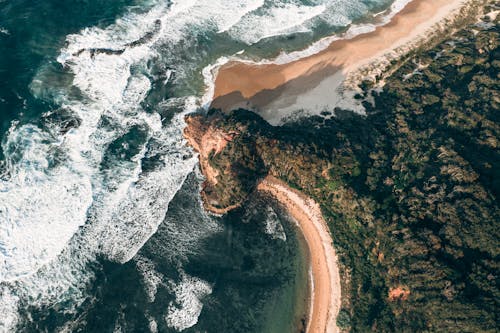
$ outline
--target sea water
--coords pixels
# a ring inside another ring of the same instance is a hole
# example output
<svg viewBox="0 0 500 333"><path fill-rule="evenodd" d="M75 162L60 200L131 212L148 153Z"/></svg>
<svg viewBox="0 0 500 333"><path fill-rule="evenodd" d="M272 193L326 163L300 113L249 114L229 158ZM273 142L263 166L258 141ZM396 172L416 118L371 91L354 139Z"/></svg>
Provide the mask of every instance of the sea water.
<svg viewBox="0 0 500 333"><path fill-rule="evenodd" d="M174 0L63 1L59 0L0 0L0 314L0 331L167 332L278 332L299 329L305 310L306 262L292 222L265 198L253 197L245 207L224 217L213 217L202 210L198 192L201 178L197 170L197 157L182 138L183 118L188 113L202 110L208 104L216 65L235 57L255 61L288 61L295 56L322 48L321 39L371 22L374 14L391 7L390 0Z"/></svg>

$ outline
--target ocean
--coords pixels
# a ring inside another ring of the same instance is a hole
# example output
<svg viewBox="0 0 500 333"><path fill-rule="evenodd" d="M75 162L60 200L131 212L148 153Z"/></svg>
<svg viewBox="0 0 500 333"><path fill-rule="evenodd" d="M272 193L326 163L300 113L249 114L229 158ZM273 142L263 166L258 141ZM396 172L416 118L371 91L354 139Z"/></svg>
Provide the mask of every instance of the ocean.
<svg viewBox="0 0 500 333"><path fill-rule="evenodd" d="M80 1L42 0L0 0L0 314L0 332L300 332L307 310L307 252L292 220L268 197L255 196L241 209L219 218L203 211L198 191L202 180L197 167L197 157L182 138L185 114L205 111L210 101L213 80L217 66L235 58L251 61L288 61L324 47L326 36L358 33L373 28L375 15L389 8L398 9L402 3L385 0L205 0L166 1L150 0Z"/></svg>

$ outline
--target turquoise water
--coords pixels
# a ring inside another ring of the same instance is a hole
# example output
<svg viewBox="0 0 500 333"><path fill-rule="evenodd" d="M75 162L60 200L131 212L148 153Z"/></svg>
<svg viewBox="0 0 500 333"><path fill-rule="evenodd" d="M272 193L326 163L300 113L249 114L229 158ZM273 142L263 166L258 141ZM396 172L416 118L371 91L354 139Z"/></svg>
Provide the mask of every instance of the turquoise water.
<svg viewBox="0 0 500 333"><path fill-rule="evenodd" d="M205 90L210 87L210 66L232 56L256 60L278 56L281 52L299 50L332 33L345 31L351 23L369 20L375 12L388 8L390 1L313 0L163 1L150 0L88 1L38 1L0 0L0 314L0 331L167 332L278 332L297 327L304 313L305 262L301 245L289 220L264 198L254 198L246 207L223 218L209 216L201 210L195 156L182 140L183 116L200 109L209 100Z"/></svg>

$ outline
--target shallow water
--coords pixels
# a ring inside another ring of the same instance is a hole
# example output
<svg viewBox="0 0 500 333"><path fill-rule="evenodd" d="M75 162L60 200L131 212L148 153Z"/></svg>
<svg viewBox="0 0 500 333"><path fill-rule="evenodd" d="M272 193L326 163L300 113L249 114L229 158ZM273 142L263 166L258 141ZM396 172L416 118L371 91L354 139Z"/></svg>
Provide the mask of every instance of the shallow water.
<svg viewBox="0 0 500 333"><path fill-rule="evenodd" d="M284 51L299 50L327 35L345 30L350 23L360 21L389 6L391 1L311 0L165 1L153 0L87 1L83 2L0 0L0 281L0 331L107 331L276 332L295 327L303 315L305 280L303 252L290 222L262 198L252 199L248 206L223 218L210 217L201 209L198 191L200 177L196 175L196 157L182 138L183 116L199 109L207 102L210 73L207 66L235 55L248 59L274 58Z"/></svg>

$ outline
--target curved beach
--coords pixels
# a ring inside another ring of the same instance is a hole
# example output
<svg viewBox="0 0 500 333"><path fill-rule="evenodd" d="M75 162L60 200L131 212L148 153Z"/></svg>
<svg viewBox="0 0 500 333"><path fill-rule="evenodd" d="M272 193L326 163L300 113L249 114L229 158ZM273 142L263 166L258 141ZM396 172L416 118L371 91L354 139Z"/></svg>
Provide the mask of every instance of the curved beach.
<svg viewBox="0 0 500 333"><path fill-rule="evenodd" d="M391 19L389 23L377 27L374 31L358 35L350 39L342 39L334 41L324 51L284 64L260 64L234 61L222 66L219 70L216 79L212 107L225 111L241 107L263 112L262 116L267 120L272 119L273 110L294 106L307 107L312 103L317 103L318 97L324 105L334 106L339 97L332 96L335 89L340 87L346 76L355 72L364 66L406 45L425 40L433 32L435 25L440 23L458 13L459 9L465 4L466 0L413 0ZM296 96L308 94L319 87L321 91L316 92L314 101L305 100L299 104ZM321 83L328 79L327 84L321 87Z"/></svg>
<svg viewBox="0 0 500 333"><path fill-rule="evenodd" d="M291 188L275 177L269 175L257 184L257 190L268 193L278 200L295 220L304 237L309 255L310 289L309 317L307 321L307 333L330 333L340 331L336 325L336 318L339 312L341 304L341 287L337 256L332 244L332 239L326 222L322 216L321 210L318 204L298 191ZM223 208L216 207L220 203L217 197L211 197L207 194L218 184L217 177L223 171L215 169L209 162L210 157L221 152L232 139L229 134L213 126L221 119L215 118L206 123L206 119L200 116L186 117L187 126L184 131L184 135L189 144L198 152L201 170L206 178L201 193L205 208L212 213L224 214L238 206L239 204L227 206Z"/></svg>
<svg viewBox="0 0 500 333"><path fill-rule="evenodd" d="M339 332L336 321L341 304L341 289L338 262L328 227L322 216L319 205L299 192L290 188L284 183L272 176L268 176L258 184L258 190L271 194L275 198L282 204L296 221L306 241L311 260L310 264L311 280L311 294L309 308L309 315L306 332L311 333Z"/></svg>

